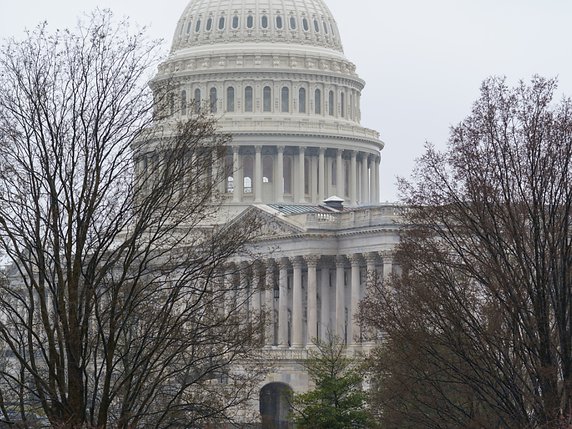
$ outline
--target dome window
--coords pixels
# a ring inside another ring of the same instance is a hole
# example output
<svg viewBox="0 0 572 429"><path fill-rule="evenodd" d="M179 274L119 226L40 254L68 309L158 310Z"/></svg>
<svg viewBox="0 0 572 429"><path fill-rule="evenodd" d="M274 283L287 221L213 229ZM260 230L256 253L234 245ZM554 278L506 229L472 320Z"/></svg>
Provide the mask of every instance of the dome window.
<svg viewBox="0 0 572 429"><path fill-rule="evenodd" d="M210 106L210 112L212 113L216 113L217 111L217 90L214 86L210 90L209 98Z"/></svg>
<svg viewBox="0 0 572 429"><path fill-rule="evenodd" d="M318 20L314 19L314 28L316 33L319 33L320 32L320 28L319 25Z"/></svg>
<svg viewBox="0 0 572 429"><path fill-rule="evenodd" d="M225 17L223 16L222 15L219 19L218 29L222 31L225 27Z"/></svg>
<svg viewBox="0 0 572 429"><path fill-rule="evenodd" d="M287 87L283 87L281 93L281 112L284 113L288 113L289 111L290 100L289 99L289 88Z"/></svg>
<svg viewBox="0 0 572 429"><path fill-rule="evenodd" d="M278 15L277 17L276 15L276 28L280 30L283 29L283 21L282 16Z"/></svg>
<svg viewBox="0 0 572 429"><path fill-rule="evenodd" d="M254 19L252 15L249 15L247 18L247 27L248 29L252 29L254 26Z"/></svg>
<svg viewBox="0 0 572 429"><path fill-rule="evenodd" d="M265 86L263 90L263 111L266 112L271 112L271 108L272 104L271 99L271 89L269 86Z"/></svg>
<svg viewBox="0 0 572 429"><path fill-rule="evenodd" d="M261 18L261 26L263 29L267 29L268 27L269 22L268 21L268 17L267 15L263 15Z"/></svg>
<svg viewBox="0 0 572 429"><path fill-rule="evenodd" d="M345 96L344 92L342 92L340 97L341 109L341 117L345 117Z"/></svg>
<svg viewBox="0 0 572 429"><path fill-rule="evenodd" d="M201 93L200 89L196 88L194 94L194 107L195 113L199 113L200 112L201 98Z"/></svg>
<svg viewBox="0 0 572 429"><path fill-rule="evenodd" d="M327 24L325 20L322 21L325 34L328 34L328 28Z"/></svg>
<svg viewBox="0 0 572 429"><path fill-rule="evenodd" d="M302 23L304 31L309 31L309 25L308 21L306 17L304 17L302 21Z"/></svg>
<svg viewBox="0 0 572 429"><path fill-rule="evenodd" d="M235 15L232 20L232 29L236 30L237 29L239 28L239 17L236 15Z"/></svg>
<svg viewBox="0 0 572 429"><path fill-rule="evenodd" d="M198 19L195 26L195 31L197 34L200 30L201 26L201 21L202 20Z"/></svg>
<svg viewBox="0 0 572 429"><path fill-rule="evenodd" d="M250 85L245 88L245 112L253 112L253 89Z"/></svg>
<svg viewBox="0 0 572 429"><path fill-rule="evenodd" d="M304 88L300 88L299 93L299 113L306 113L306 89Z"/></svg>
<svg viewBox="0 0 572 429"><path fill-rule="evenodd" d="M187 114L187 93L184 89L183 91L182 89L180 97L181 107L181 114L186 116Z"/></svg>
<svg viewBox="0 0 572 429"><path fill-rule="evenodd" d="M226 111L229 112L234 112L234 88L230 85L226 90Z"/></svg>
<svg viewBox="0 0 572 429"><path fill-rule="evenodd" d="M330 116L334 116L334 93L335 92L331 91L329 93L329 100L328 112Z"/></svg>
<svg viewBox="0 0 572 429"><path fill-rule="evenodd" d="M315 109L315 114L321 114L321 108L322 98L321 91L320 89L316 89L315 92L315 103L314 101Z"/></svg>
<svg viewBox="0 0 572 429"><path fill-rule="evenodd" d="M187 27L187 34L190 34L192 30L192 21L189 21Z"/></svg>
<svg viewBox="0 0 572 429"><path fill-rule="evenodd" d="M297 25L296 18L293 16L291 16L290 19L290 29L292 30L296 30Z"/></svg>
<svg viewBox="0 0 572 429"><path fill-rule="evenodd" d="M205 30L207 31L211 31L213 22L212 16L211 18L210 16L207 20L206 26Z"/></svg>

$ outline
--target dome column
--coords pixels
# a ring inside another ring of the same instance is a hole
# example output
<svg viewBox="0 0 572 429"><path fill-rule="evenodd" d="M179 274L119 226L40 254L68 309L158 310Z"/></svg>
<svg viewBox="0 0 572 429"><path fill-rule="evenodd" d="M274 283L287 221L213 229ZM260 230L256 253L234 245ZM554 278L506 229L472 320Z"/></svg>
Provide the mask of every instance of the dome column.
<svg viewBox="0 0 572 429"><path fill-rule="evenodd" d="M284 202L283 192L284 193L284 176L283 172L284 166L284 146L277 146L277 158L275 186L276 200L278 202Z"/></svg>
<svg viewBox="0 0 572 429"><path fill-rule="evenodd" d="M343 150L339 149L337 150L336 167L336 192L337 196L343 199L345 191L344 187L343 174Z"/></svg>
<svg viewBox="0 0 572 429"><path fill-rule="evenodd" d="M318 202L322 202L326 199L325 192L326 175L325 170L325 150L327 149L321 147L319 150L319 173L318 171L319 177L318 179L319 183L318 198Z"/></svg>
<svg viewBox="0 0 572 429"><path fill-rule="evenodd" d="M357 191L358 176L357 169L357 152L352 150L351 155L351 159L350 182L350 205L357 205L358 198Z"/></svg>
<svg viewBox="0 0 572 429"><path fill-rule="evenodd" d="M263 175L262 156L261 154L262 150L262 146L258 145L255 148L255 161L254 170L255 182L254 186L255 198L255 203L262 203L262 197Z"/></svg>
<svg viewBox="0 0 572 429"><path fill-rule="evenodd" d="M303 203L306 201L305 196L305 180L306 182L305 173L305 153L306 147L299 147L299 162L298 160L299 168L299 173L297 178L298 182L297 190L298 194L298 202Z"/></svg>
<svg viewBox="0 0 572 429"><path fill-rule="evenodd" d="M368 160L368 156L364 153L362 154L361 171L362 175L361 182L361 199L362 203L370 203L369 192L369 183Z"/></svg>
<svg viewBox="0 0 572 429"><path fill-rule="evenodd" d="M243 186L242 169L239 151L241 147L237 146L233 146L233 198L233 202L240 202L242 199L242 190Z"/></svg>
<svg viewBox="0 0 572 429"><path fill-rule="evenodd" d="M380 170L379 172L380 166L380 157L376 156L373 160L373 175L374 183L372 187L373 191L372 202L375 203L379 203L379 190Z"/></svg>

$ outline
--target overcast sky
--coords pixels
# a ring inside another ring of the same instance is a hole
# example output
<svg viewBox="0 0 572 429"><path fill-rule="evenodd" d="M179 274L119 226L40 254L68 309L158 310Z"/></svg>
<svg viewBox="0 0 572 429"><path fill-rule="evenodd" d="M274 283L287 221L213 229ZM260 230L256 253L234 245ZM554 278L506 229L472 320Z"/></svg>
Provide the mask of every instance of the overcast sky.
<svg viewBox="0 0 572 429"><path fill-rule="evenodd" d="M325 0L338 23L347 57L356 64L359 75L367 82L362 99L362 125L379 131L386 146L383 152L382 169L382 201L397 199L395 176L408 176L416 157L422 153L425 140L442 147L446 144L449 127L463 119L469 112L473 101L477 98L482 80L491 75L506 75L513 84L520 79L528 79L535 74L559 78L561 95L572 95L572 0ZM0 38L23 37L23 30L46 20L52 28L73 27L79 15L96 7L110 8L119 16L129 16L138 24L149 25L152 37L165 39L167 49L179 17L189 0L0 0Z"/></svg>

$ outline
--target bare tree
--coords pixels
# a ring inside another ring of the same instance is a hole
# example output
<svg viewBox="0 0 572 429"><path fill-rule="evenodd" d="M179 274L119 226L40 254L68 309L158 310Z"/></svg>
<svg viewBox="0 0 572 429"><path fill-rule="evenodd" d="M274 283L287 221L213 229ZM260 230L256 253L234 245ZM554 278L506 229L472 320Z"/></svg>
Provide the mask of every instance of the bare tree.
<svg viewBox="0 0 572 429"><path fill-rule="evenodd" d="M258 331L256 314L246 321L248 294L229 279L229 260L245 251L245 244L258 228L255 219L235 227L211 226L221 199L216 190L223 171L212 168L225 156L228 136L217 133L215 120L205 114L194 114L186 120L175 120L172 95L175 81L156 88L154 98L147 85L151 65L157 61L158 45L147 41L143 32L131 33L126 22L115 23L110 12L96 12L74 32L67 31L50 34L43 25L21 42L9 41L0 54L0 246L12 267L0 289L0 339L6 347L8 364L0 372L0 410L6 421L46 419L56 427L192 427L204 421L224 420L231 410L248 399L261 365L248 367L245 358L252 359Z"/></svg>
<svg viewBox="0 0 572 429"><path fill-rule="evenodd" d="M572 414L572 103L568 98L554 105L555 81L536 77L530 83L509 89L504 79L491 78L483 83L480 97L468 118L452 129L448 149L441 153L430 147L419 161L411 181L402 181L401 188L408 208L404 211L405 229L396 255L403 272L385 284L377 284L371 294L372 300L363 306L364 321L384 332L385 342L372 359L380 380L373 392L374 402L380 406L380 417L389 427L466 428L563 428Z"/></svg>

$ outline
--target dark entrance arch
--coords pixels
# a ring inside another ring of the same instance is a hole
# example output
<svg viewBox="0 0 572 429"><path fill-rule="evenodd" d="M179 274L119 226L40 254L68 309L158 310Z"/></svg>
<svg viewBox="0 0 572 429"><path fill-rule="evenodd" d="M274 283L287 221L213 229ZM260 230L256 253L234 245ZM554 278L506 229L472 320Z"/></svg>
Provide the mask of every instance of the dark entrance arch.
<svg viewBox="0 0 572 429"><path fill-rule="evenodd" d="M262 429L293 429L293 424L290 420L291 409L290 400L292 394L292 390L286 383L271 383L264 386L260 393L260 413L262 417Z"/></svg>

